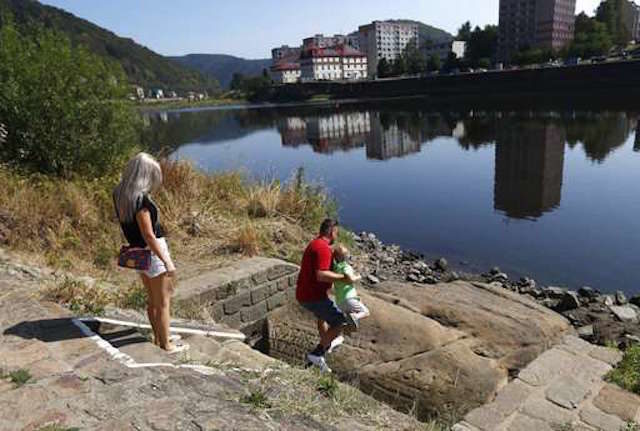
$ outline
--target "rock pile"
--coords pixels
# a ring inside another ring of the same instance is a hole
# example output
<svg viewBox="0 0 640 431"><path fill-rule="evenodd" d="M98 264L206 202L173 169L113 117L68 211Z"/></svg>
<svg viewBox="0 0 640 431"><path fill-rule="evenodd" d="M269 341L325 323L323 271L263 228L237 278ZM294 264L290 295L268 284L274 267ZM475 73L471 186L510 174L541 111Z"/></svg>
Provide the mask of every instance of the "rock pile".
<svg viewBox="0 0 640 431"><path fill-rule="evenodd" d="M354 265L364 276L364 284L373 289L382 281L407 281L413 283L428 285L459 280L474 282L482 282L532 298L538 303L565 316L577 330L580 336L585 340L599 344L614 343L623 348L640 341L640 295L629 299L620 290L614 294L604 294L586 285L576 291L561 287L539 285L533 278L523 277L517 280L512 279L497 266L480 275L454 271L444 257L428 263L422 255L405 250L396 245L385 244L372 233L364 232L353 237L360 253L354 258Z"/></svg>

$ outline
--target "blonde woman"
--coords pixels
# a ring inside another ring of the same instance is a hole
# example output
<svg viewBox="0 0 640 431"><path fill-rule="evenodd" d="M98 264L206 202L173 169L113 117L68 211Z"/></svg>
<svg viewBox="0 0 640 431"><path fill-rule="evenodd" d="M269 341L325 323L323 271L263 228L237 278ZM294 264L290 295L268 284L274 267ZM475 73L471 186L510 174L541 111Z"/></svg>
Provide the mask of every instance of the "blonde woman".
<svg viewBox="0 0 640 431"><path fill-rule="evenodd" d="M158 209L149 194L158 190L162 183L162 172L159 163L151 156L145 153L138 153L126 166L120 184L114 189L114 202L122 231L130 246L146 248L151 251L151 266L147 271L139 271L147 293L147 312L154 335L154 342L163 349L171 353L176 353L189 349L187 344L178 345L173 343L178 337L170 338L170 302L176 269L170 255L163 230L158 221Z"/></svg>

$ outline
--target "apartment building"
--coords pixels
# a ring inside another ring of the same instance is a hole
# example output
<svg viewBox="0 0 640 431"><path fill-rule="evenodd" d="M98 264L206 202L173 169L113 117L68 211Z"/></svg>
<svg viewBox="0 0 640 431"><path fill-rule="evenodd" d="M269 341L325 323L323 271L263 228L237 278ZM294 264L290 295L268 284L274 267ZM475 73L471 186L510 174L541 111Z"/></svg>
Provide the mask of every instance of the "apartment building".
<svg viewBox="0 0 640 431"><path fill-rule="evenodd" d="M558 50L566 46L573 40L574 34L576 0L500 0L499 25L499 60L509 64L520 50L527 48L536 48Z"/></svg>
<svg viewBox="0 0 640 431"><path fill-rule="evenodd" d="M631 39L637 42L640 41L640 7L635 2L631 1L624 0L622 3L622 19L625 25L630 33Z"/></svg>
<svg viewBox="0 0 640 431"><path fill-rule="evenodd" d="M300 81L301 75L301 67L300 63L296 60L291 60L283 59L273 65L270 70L271 79L276 83L280 84L284 84L295 83Z"/></svg>
<svg viewBox="0 0 640 431"><path fill-rule="evenodd" d="M291 47L287 45L282 45L281 47L277 47L272 49L271 53L272 55L272 59L274 63L286 58L298 58L302 50L300 47Z"/></svg>
<svg viewBox="0 0 640 431"><path fill-rule="evenodd" d="M368 66L367 57L362 53L346 45L334 46L336 47L320 48L316 47L304 50L301 55L300 61L301 67L301 81L327 80L357 80L367 78Z"/></svg>
<svg viewBox="0 0 640 431"><path fill-rule="evenodd" d="M332 36L324 36L323 34L319 34L303 39L303 50L313 48L327 48L342 45L350 46L355 49L359 49L359 36L353 33L349 35L336 34Z"/></svg>
<svg viewBox="0 0 640 431"><path fill-rule="evenodd" d="M409 43L415 43L417 48L419 47L419 30L417 24L401 21L376 21L359 27L360 43L361 50L367 55L368 63L368 71L369 77L375 77L377 70L379 60L385 58L389 61L393 61L401 55Z"/></svg>

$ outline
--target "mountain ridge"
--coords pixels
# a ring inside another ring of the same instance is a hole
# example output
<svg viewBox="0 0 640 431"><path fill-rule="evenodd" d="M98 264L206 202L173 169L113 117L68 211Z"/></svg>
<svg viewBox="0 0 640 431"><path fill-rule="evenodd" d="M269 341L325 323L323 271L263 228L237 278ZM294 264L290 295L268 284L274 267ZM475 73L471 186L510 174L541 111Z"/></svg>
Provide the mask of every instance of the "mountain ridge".
<svg viewBox="0 0 640 431"><path fill-rule="evenodd" d="M190 69L163 56L129 38L121 37L109 30L57 7L45 5L35 0L0 0L0 12L8 12L18 29L22 32L28 33L34 25L57 31L69 37L73 44L86 46L94 53L119 63L123 68L131 84L140 85L146 89L159 88L184 93L188 91L205 91L214 93L220 90L218 82L196 70Z"/></svg>
<svg viewBox="0 0 640 431"><path fill-rule="evenodd" d="M194 53L181 56L170 56L168 58L188 67L195 69L206 75L216 79L223 88L228 88L234 73L240 73L247 76L262 74L263 69L271 67L271 58L257 59L249 59L227 54L217 54Z"/></svg>

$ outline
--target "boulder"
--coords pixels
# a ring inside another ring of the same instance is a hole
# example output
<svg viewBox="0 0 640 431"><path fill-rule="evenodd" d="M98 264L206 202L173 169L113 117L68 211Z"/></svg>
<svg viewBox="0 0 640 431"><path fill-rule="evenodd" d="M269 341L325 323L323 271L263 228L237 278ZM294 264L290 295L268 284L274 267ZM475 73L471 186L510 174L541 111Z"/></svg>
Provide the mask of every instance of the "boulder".
<svg viewBox="0 0 640 431"><path fill-rule="evenodd" d="M359 293L371 311L371 317L362 322L359 332L352 334L340 350L328 356L329 365L338 375L353 381L359 381L362 390L402 410L416 409L419 418L426 418L431 414L444 411L467 411L492 399L498 389L507 383L510 373L521 369L571 329L568 322L561 316L519 295L484 284L459 281L428 286L386 281L376 286L375 292L363 290ZM317 341L316 322L295 303L274 312L268 322L269 354L298 364Z"/></svg>
<svg viewBox="0 0 640 431"><path fill-rule="evenodd" d="M637 323L638 321L638 316L635 310L630 306L626 305L624 306L611 306L609 307L612 312L620 321L624 322Z"/></svg>
<svg viewBox="0 0 640 431"><path fill-rule="evenodd" d="M444 258L440 258L435 262L435 266L437 270L444 272L448 270L448 261Z"/></svg>
<svg viewBox="0 0 640 431"><path fill-rule="evenodd" d="M580 307L581 303L577 292L573 291L567 291L556 308L556 311L563 312L567 311L574 310Z"/></svg>
<svg viewBox="0 0 640 431"><path fill-rule="evenodd" d="M586 298L591 299L597 298L600 294L598 291L588 286L583 286L585 287L581 287L578 291L578 294L582 297Z"/></svg>
<svg viewBox="0 0 640 431"><path fill-rule="evenodd" d="M628 301L632 304L640 307L640 295L638 295L633 297Z"/></svg>
<svg viewBox="0 0 640 431"><path fill-rule="evenodd" d="M615 294L615 300L617 305L624 305L628 303L628 301L625 294L621 291L617 291Z"/></svg>

